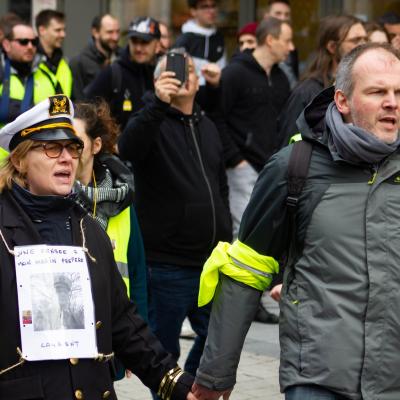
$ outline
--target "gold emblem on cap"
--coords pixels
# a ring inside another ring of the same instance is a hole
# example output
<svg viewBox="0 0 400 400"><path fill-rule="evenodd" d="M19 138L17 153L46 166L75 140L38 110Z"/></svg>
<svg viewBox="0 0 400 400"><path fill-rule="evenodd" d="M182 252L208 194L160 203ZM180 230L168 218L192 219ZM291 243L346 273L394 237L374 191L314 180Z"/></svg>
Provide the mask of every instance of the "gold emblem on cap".
<svg viewBox="0 0 400 400"><path fill-rule="evenodd" d="M49 98L50 102L49 111L49 115L52 116L62 114L66 114L71 115L70 108L70 104L68 99L67 96L63 95L57 95L55 96L50 96Z"/></svg>

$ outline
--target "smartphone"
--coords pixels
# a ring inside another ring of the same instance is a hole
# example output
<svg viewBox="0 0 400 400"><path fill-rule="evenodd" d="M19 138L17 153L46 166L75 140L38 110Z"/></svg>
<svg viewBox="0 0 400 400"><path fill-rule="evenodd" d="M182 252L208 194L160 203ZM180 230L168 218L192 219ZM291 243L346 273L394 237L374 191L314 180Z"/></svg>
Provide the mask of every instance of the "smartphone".
<svg viewBox="0 0 400 400"><path fill-rule="evenodd" d="M166 70L167 71L172 71L176 74L175 78L179 80L182 86L186 81L187 79L187 73L186 58L183 54L170 52L172 53L167 53Z"/></svg>

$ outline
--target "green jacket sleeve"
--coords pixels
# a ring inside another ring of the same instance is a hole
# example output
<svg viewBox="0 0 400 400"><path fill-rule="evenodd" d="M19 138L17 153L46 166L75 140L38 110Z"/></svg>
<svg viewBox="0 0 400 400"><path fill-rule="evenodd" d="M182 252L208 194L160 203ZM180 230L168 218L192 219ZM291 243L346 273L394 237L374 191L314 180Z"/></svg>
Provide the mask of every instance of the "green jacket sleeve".
<svg viewBox="0 0 400 400"><path fill-rule="evenodd" d="M228 278L225 274L228 269L224 267L219 269L221 279L218 284L214 298L206 345L197 374L196 382L213 390L224 390L232 388L236 380L236 371L245 338L256 311L262 291L259 287L238 281L234 276ZM256 261L274 264L271 260L280 260L287 247L288 234L287 230L288 222L286 207L287 187L286 173L289 150L285 148L271 159L262 172L256 184L248 206L243 217L239 233L239 241L251 249L252 254L257 254ZM239 254L234 253L240 264L246 264L246 259ZM258 265L252 265L255 269Z"/></svg>

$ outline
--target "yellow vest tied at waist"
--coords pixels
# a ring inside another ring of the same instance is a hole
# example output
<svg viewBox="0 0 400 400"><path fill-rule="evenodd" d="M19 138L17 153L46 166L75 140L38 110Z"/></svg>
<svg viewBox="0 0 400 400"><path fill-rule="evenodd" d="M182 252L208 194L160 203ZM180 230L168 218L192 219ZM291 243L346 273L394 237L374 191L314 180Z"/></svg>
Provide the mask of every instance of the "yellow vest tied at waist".
<svg viewBox="0 0 400 400"><path fill-rule="evenodd" d="M206 262L203 269L200 279L200 286L198 300L199 307L206 305L213 299L216 288L219 281L219 273L222 273L237 281L252 287L263 292L270 284L274 274L277 274L279 270L279 264L273 257L261 255L251 248L238 240L232 244L225 242L219 242Z"/></svg>
<svg viewBox="0 0 400 400"><path fill-rule="evenodd" d="M117 215L110 218L108 224L106 232L110 238L113 248L115 260L119 271L126 285L128 297L130 297L130 287L128 265L128 252L129 240L131 232L130 207L127 207Z"/></svg>

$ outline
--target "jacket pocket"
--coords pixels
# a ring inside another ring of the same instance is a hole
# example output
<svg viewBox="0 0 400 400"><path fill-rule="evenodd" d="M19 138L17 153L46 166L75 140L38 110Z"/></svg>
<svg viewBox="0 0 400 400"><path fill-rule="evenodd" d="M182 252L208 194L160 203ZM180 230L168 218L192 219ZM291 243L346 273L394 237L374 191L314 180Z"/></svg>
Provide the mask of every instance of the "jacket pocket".
<svg viewBox="0 0 400 400"><path fill-rule="evenodd" d="M10 380L0 381L0 399L15 400L35 400L44 399L44 395L40 376L32 376L16 379Z"/></svg>

